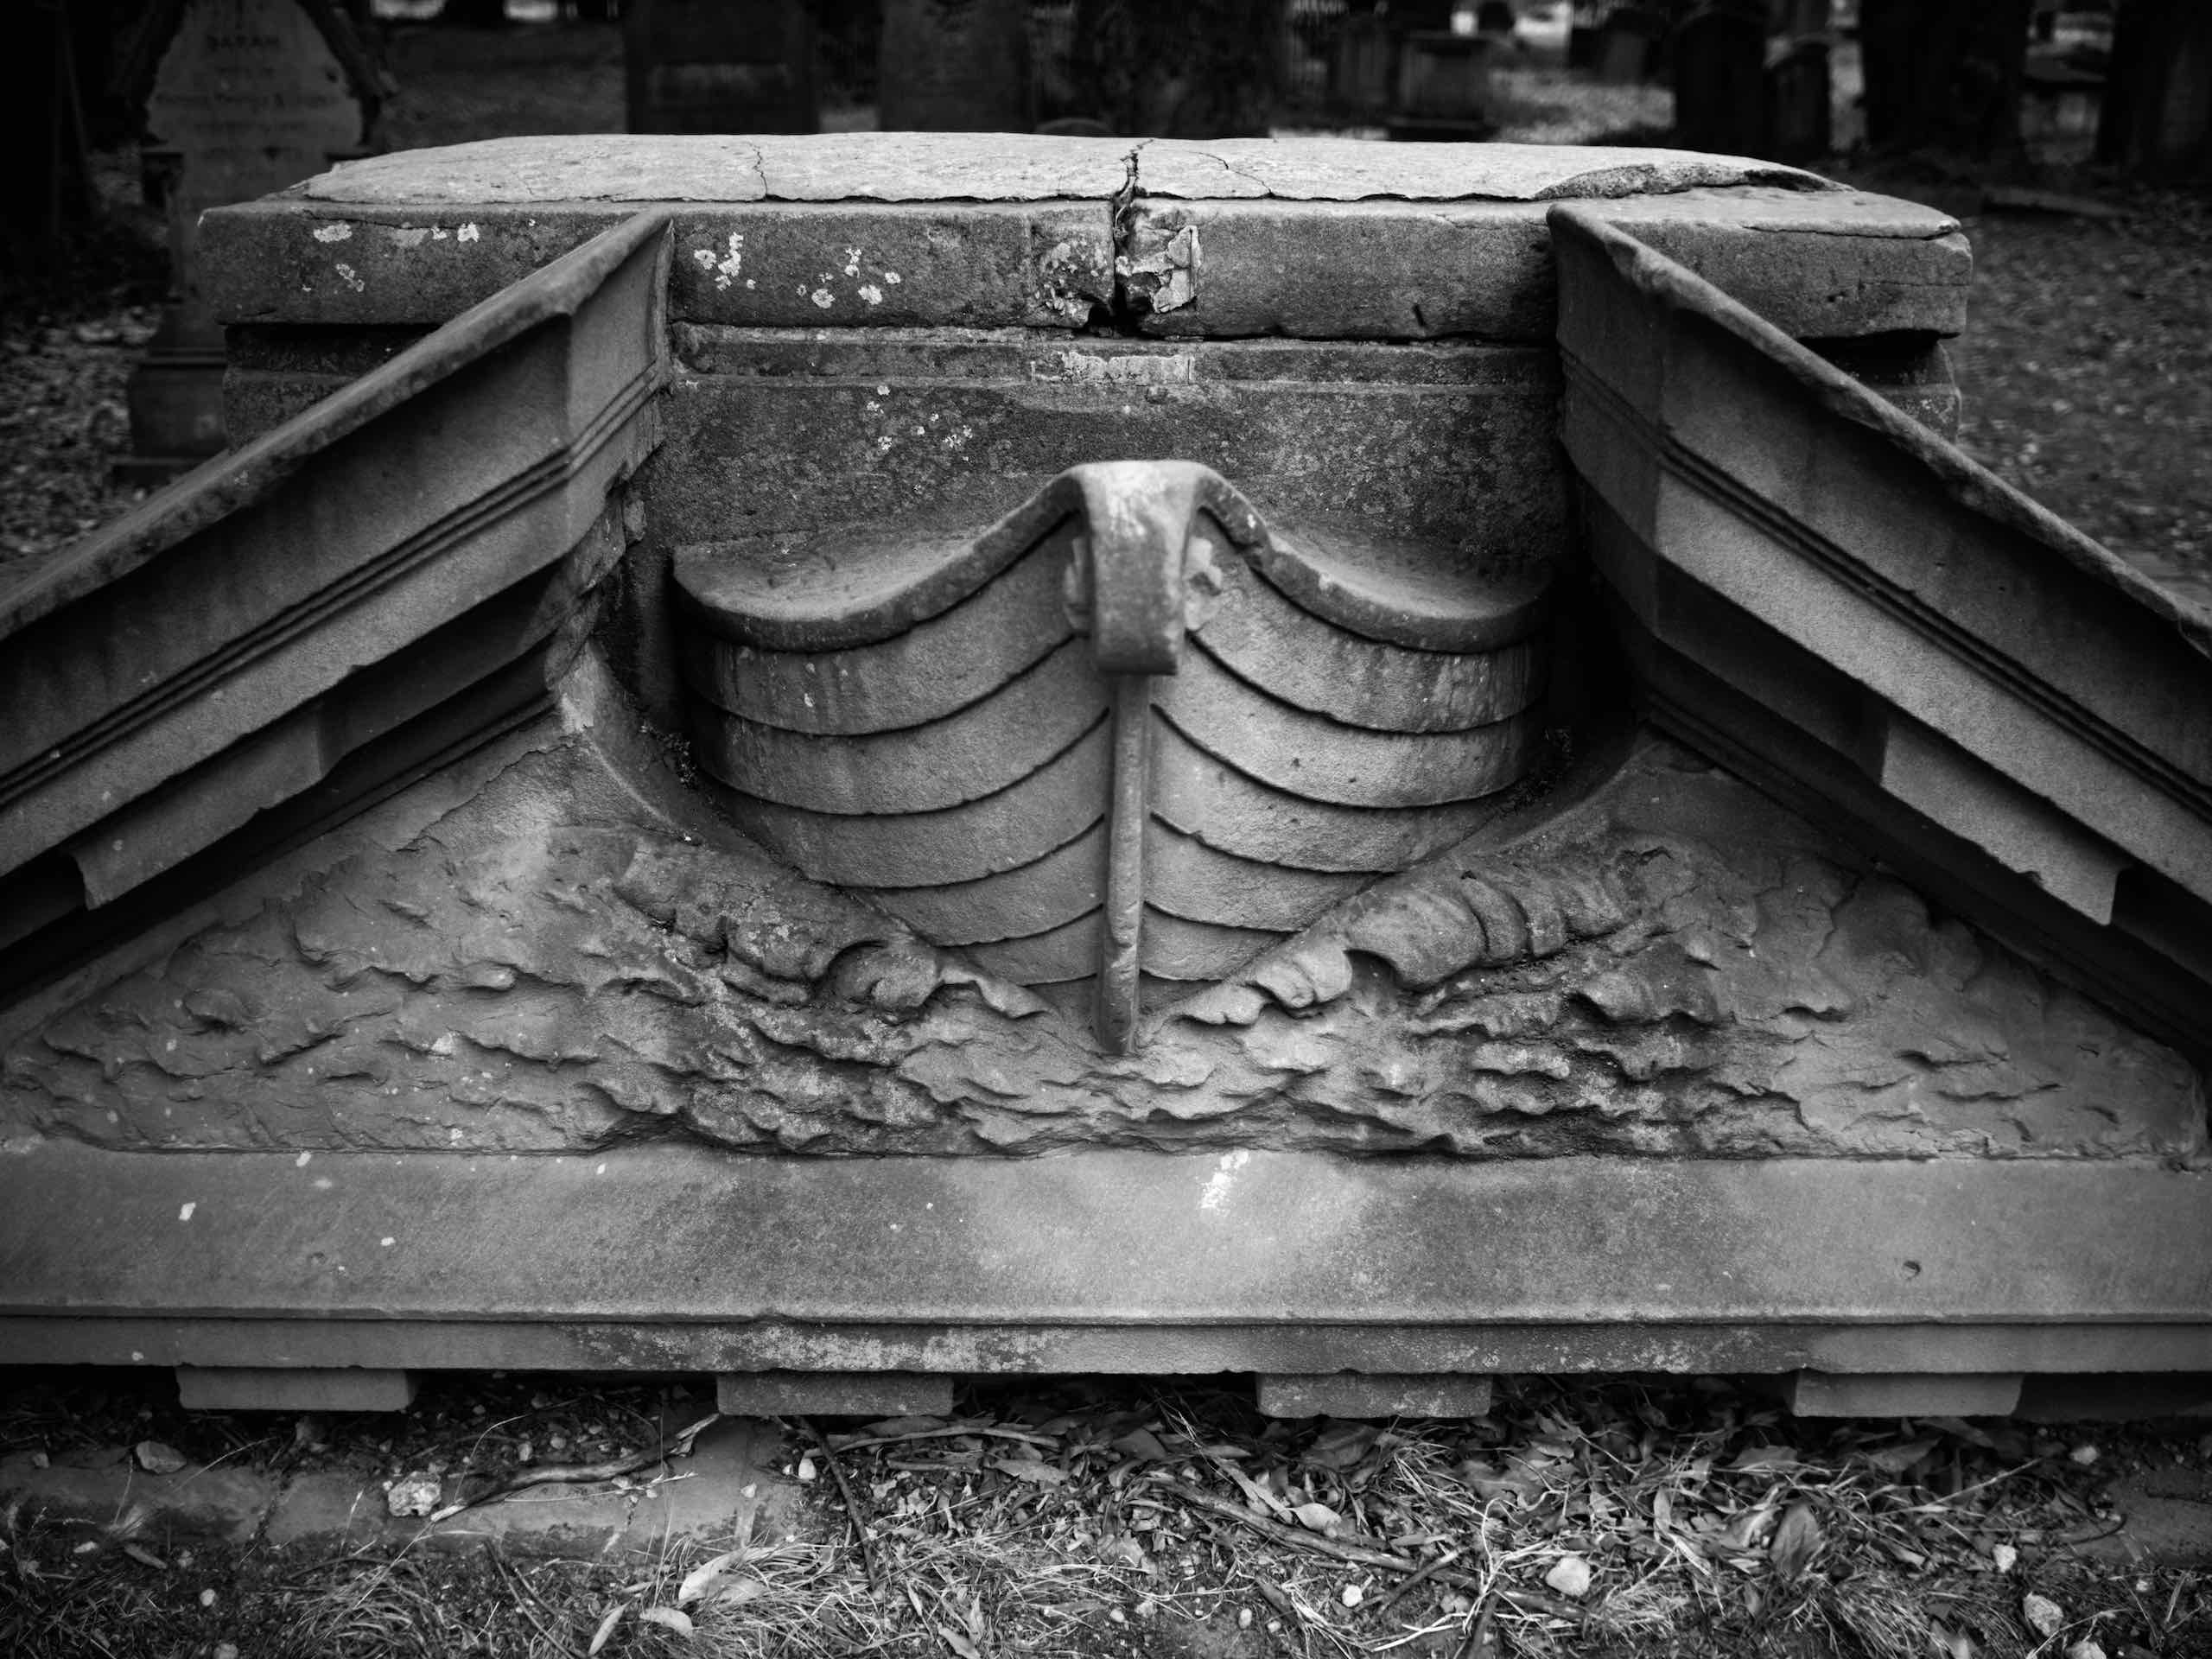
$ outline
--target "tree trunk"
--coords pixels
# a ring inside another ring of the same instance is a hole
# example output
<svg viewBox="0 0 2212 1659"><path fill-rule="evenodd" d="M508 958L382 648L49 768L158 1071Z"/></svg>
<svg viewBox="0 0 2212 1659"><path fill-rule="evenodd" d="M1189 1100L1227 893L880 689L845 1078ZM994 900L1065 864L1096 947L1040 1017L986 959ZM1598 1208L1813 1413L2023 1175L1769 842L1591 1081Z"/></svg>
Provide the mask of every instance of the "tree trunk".
<svg viewBox="0 0 2212 1659"><path fill-rule="evenodd" d="M1034 124L1028 87L1027 0L885 0L879 71L879 126L884 130L1027 131Z"/></svg>
<svg viewBox="0 0 2212 1659"><path fill-rule="evenodd" d="M2197 0L2125 0L2118 15L2111 66L2100 117L2095 159L2165 182L2212 177L2212 10Z"/></svg>

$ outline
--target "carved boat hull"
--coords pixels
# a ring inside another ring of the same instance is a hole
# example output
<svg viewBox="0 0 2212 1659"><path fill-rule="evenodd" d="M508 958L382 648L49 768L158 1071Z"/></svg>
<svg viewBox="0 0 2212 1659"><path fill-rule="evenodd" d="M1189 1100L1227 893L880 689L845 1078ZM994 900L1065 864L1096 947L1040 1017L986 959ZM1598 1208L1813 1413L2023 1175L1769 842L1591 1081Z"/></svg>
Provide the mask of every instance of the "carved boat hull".
<svg viewBox="0 0 2212 1659"><path fill-rule="evenodd" d="M811 877L862 892L938 944L963 950L983 970L1026 986L1083 995L1109 954L1117 858L1141 872L1131 918L1144 1002L1154 1006L1219 979L1359 889L1460 839L1493 811L1493 798L1529 772L1541 738L1543 570L1456 563L1446 548L1401 544L1325 527L1267 526L1244 499L1202 467L1157 465L1075 469L979 536L831 534L794 543L687 548L677 563L685 607L683 658L701 762L737 823ZM1159 672L1118 672L1102 660L1115 607L1149 598L1173 616ZM1115 551L1114 535L1149 543Z"/></svg>

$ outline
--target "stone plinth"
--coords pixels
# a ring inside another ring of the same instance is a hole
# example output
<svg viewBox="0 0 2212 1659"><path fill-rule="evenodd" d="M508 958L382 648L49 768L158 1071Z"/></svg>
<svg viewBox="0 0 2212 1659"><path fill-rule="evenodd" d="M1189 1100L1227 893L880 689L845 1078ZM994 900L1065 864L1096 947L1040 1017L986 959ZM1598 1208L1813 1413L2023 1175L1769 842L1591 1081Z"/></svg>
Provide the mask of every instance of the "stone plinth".
<svg viewBox="0 0 2212 1659"><path fill-rule="evenodd" d="M2038 1374L2212 1370L2202 1008L2212 997L2212 623L1989 477L1943 439L1957 410L1941 341L1963 328L1970 256L1951 220L1758 162L1669 152L846 135L506 141L354 163L206 219L203 243L239 452L0 595L0 677L20 727L0 749L0 1336L29 1359L207 1367L273 1401L270 1365L391 1379L432 1364L708 1370L754 1402L935 1399L962 1372L1249 1370L1274 1405L1474 1402L1499 1370L1750 1370L1788 1376L1808 1408L2028 1398Z"/></svg>

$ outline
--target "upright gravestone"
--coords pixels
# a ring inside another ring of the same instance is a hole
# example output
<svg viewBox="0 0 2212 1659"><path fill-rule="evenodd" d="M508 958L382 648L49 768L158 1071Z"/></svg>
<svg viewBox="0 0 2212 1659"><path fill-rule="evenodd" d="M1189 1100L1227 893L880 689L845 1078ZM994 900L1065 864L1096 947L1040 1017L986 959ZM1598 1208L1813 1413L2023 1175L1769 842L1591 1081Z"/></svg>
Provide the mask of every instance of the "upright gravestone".
<svg viewBox="0 0 2212 1659"><path fill-rule="evenodd" d="M172 265L171 296L157 333L127 388L134 455L119 470L152 480L182 469L222 449L225 441L221 403L225 341L202 291L198 251L199 218L207 209L277 192L365 149L388 86L332 0L166 0L149 13L126 71L146 101L146 170L162 183Z"/></svg>
<svg viewBox="0 0 2212 1659"><path fill-rule="evenodd" d="M1764 10L1722 3L1704 5L1678 27L1675 39L1675 142L1685 148L1741 156L1763 154L1769 139L1764 78L1765 34Z"/></svg>
<svg viewBox="0 0 2212 1659"><path fill-rule="evenodd" d="M814 33L810 12L798 0L632 0L624 15L627 123L632 132L697 134L811 133L819 124L814 73Z"/></svg>
<svg viewBox="0 0 2212 1659"><path fill-rule="evenodd" d="M1607 16L1600 32L1596 63L1600 80L1606 85L1635 85L1649 77L1656 60L1658 43L1666 29L1665 19L1656 10L1641 5L1619 6Z"/></svg>
<svg viewBox="0 0 2212 1659"><path fill-rule="evenodd" d="M1459 141L1479 138L1490 130L1490 56L1497 43L1492 37L1422 29L1408 34L1402 41L1398 65L1398 99L1385 124L1390 137L1399 140Z"/></svg>
<svg viewBox="0 0 2212 1659"><path fill-rule="evenodd" d="M1766 154L1774 159L1802 163L1823 158L1832 148L1832 85L1828 45L1823 39L1804 38L1791 44L1766 72L1768 126Z"/></svg>

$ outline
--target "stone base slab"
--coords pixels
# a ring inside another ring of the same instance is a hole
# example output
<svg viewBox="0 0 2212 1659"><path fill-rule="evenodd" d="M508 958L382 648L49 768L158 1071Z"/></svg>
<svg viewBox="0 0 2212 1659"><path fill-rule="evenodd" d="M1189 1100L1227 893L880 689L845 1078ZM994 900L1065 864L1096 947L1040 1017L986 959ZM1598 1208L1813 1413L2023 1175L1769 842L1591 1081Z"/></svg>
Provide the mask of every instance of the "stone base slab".
<svg viewBox="0 0 2212 1659"><path fill-rule="evenodd" d="M1546 1160L1491 1165L1266 1152L1197 1156L1122 1152L1004 1159L755 1160L676 1145L629 1147L594 1157L245 1154L130 1154L45 1141L0 1162L0 1354L14 1363L1021 1374L1058 1372L1480 1373L1605 1370L1961 1374L2212 1370L2212 1211L2205 1175L2137 1162Z"/></svg>

